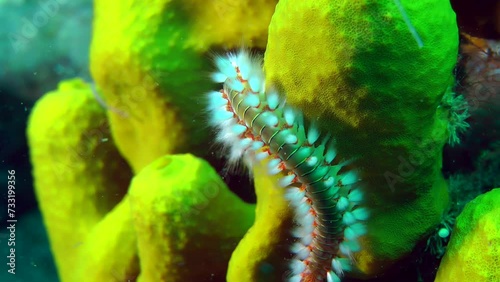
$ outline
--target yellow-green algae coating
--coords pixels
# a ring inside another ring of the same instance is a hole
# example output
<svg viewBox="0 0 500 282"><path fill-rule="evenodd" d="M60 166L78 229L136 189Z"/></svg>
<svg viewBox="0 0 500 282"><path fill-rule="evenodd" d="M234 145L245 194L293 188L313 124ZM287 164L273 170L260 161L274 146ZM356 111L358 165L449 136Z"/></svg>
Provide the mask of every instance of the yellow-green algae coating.
<svg viewBox="0 0 500 282"><path fill-rule="evenodd" d="M57 90L47 93L38 101L33 109L28 122L27 134L30 150L30 156L33 167L34 185L38 202L50 240L52 250L61 281L83 281L74 276L79 269L79 258L82 252L107 239L101 238L97 241L88 239L88 235L100 221L104 219L107 215L126 193L131 175L129 167L120 156L114 145L108 130L104 110L95 100L89 86L79 79L60 82ZM133 269L135 257L135 244L122 241L119 253L123 254L117 263ZM111 239L116 231L127 227L121 224L121 218L126 218L130 213L122 213L117 216L109 235ZM107 269L108 275L100 278L111 277L111 265L116 265L108 256L99 267ZM129 270L116 269L118 280L120 274ZM90 260L96 259L99 253L105 250L99 250ZM112 245L108 245L106 250L113 251ZM111 252L113 256L118 252ZM99 281L88 279L87 281Z"/></svg>
<svg viewBox="0 0 500 282"><path fill-rule="evenodd" d="M452 70L456 61L458 34L454 13L448 0L400 1L424 44L420 49L410 32L394 0L319 0L315 1L281 0L277 6L270 25L268 43L265 55L266 86L275 86L286 95L287 102L303 111L306 117L318 123L323 132L330 132L335 138L340 156L357 159L353 164L360 170L366 195L365 200L371 210L372 217L368 222L368 235L362 239L363 251L355 257L361 271L368 276L384 271L385 267L410 252L416 243L438 223L449 202L447 188L440 171L442 148L446 140L447 113L439 107L443 95L453 82Z"/></svg>
<svg viewBox="0 0 500 282"><path fill-rule="evenodd" d="M441 262L436 278L435 282L461 281L490 282L500 281L500 188L497 188L484 194L479 196L472 201L468 203L457 219L453 232L444 257Z"/></svg>
<svg viewBox="0 0 500 282"><path fill-rule="evenodd" d="M94 6L93 35L91 49L91 72L110 109L108 113L113 135L122 154L136 173L156 158L170 153L191 152L204 157L209 131L199 123L207 118L202 113L206 105L201 95L213 89L209 76L212 69L211 52L224 48L235 48L243 44L248 47L264 48L267 41L267 28L277 0L238 1L220 0L214 1L186 0L126 0L120 1L96 0Z"/></svg>
<svg viewBox="0 0 500 282"><path fill-rule="evenodd" d="M214 281L224 281L230 255L254 220L254 205L245 203L231 192L213 169L206 161L188 154L163 156L146 167L133 180L130 191L131 208L137 233L141 272L137 282L157 281L205 281L210 278Z"/></svg>

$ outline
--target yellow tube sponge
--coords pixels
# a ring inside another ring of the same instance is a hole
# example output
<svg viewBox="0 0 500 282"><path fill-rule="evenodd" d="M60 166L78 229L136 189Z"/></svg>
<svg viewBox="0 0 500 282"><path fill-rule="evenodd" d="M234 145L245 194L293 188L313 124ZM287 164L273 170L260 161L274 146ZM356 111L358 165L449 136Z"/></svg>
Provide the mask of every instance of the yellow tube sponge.
<svg viewBox="0 0 500 282"><path fill-rule="evenodd" d="M207 131L199 128L196 122L203 119L204 100L200 95L212 89L207 75L211 69L209 51L220 48L231 48L244 44L249 47L264 47L267 39L267 28L277 0L239 1L220 0L216 1L204 1L158 0L150 1L132 0L116 1L96 0L94 4L94 20L91 50L91 72L104 97L109 109L108 113L113 133L120 151L136 172L157 158L166 154L187 151L202 155L206 153Z"/></svg>
<svg viewBox="0 0 500 282"><path fill-rule="evenodd" d="M227 282L234 282L271 281L281 281L286 277L289 266L284 258L289 257L290 253L289 249L291 245L291 234L293 214L284 196L285 190L277 185L280 176L268 176L265 166L259 165L254 166L254 177L257 201L255 222L238 245L232 254L227 275Z"/></svg>
<svg viewBox="0 0 500 282"><path fill-rule="evenodd" d="M500 281L500 187L479 196L470 202L469 202L458 217L449 243L444 257L441 262L436 278L435 282L462 281L489 282Z"/></svg>
<svg viewBox="0 0 500 282"><path fill-rule="evenodd" d="M244 203L229 190L207 161L188 155L173 155L161 157L146 167L133 179L130 190L130 204L137 236L141 270L137 281L202 281L206 280L223 281L225 276L230 255L238 242L243 236L254 220L254 205Z"/></svg>
<svg viewBox="0 0 500 282"><path fill-rule="evenodd" d="M61 281L73 281L72 274L77 267L78 254L90 231L122 198L126 192L131 176L129 167L116 150L109 132L104 111L94 98L89 85L78 79L60 82L58 89L45 95L35 105L29 119L27 133L33 170L35 191L47 230Z"/></svg>
<svg viewBox="0 0 500 282"><path fill-rule="evenodd" d="M133 224L128 196L127 196L92 229L92 230L81 245L78 259L77 266L73 271L74 275L71 281L79 281L94 282L111 281L115 282L128 281L133 281L140 273L137 243L137 238Z"/></svg>
<svg viewBox="0 0 500 282"><path fill-rule="evenodd" d="M269 35L264 64L267 88L275 87L285 95L287 102L303 111L306 117L317 124L323 132L333 134L340 156L357 160L352 165L358 168L365 187L364 203L370 208L372 217L367 221L368 233L363 239L363 249L355 258L361 271L368 276L381 272L389 265L410 252L417 242L438 224L449 202L446 184L441 174L442 148L447 139L447 112L440 104L444 94L453 82L452 71L457 57L458 33L454 13L448 0L403 1L383 0L340 1L324 0L313 1L281 0L277 6L269 28Z"/></svg>

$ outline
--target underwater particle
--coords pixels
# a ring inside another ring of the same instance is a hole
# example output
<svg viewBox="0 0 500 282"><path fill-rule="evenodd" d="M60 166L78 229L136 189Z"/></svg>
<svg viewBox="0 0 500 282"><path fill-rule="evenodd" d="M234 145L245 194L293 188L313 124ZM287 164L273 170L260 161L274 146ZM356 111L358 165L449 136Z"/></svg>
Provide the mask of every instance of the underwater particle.
<svg viewBox="0 0 500 282"><path fill-rule="evenodd" d="M439 237L445 239L443 238L447 238L450 234L450 231L446 228L441 228L440 230L439 228L438 235Z"/></svg>
<svg viewBox="0 0 500 282"><path fill-rule="evenodd" d="M264 161L268 174L278 176L278 185L285 190L285 197L289 202L295 213L295 220L298 226L292 232L296 240L291 250L296 256L290 263L290 281L308 280L313 281L325 279L338 282L352 263L349 259L360 250L358 239L366 233L366 227L362 224L368 217L368 210L359 206L362 195L356 185L360 178L355 171L345 169L346 162L335 161L336 152L328 134L321 139L319 132L314 126L307 130L302 113L288 106L285 102L276 103L276 94L273 90L268 98L262 68L262 59L255 55L251 57L245 49L235 54L231 53L225 57L216 57L216 63L220 71L213 76L224 81L223 90L209 94L209 108L212 118L211 123L219 130L218 138L229 151L230 161L235 162L241 158L251 167L257 165Z"/></svg>

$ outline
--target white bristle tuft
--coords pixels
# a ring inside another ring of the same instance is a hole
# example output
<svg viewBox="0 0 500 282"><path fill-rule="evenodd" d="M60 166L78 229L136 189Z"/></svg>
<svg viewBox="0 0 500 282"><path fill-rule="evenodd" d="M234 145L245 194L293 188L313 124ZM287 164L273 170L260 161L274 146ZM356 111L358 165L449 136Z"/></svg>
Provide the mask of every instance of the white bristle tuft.
<svg viewBox="0 0 500 282"><path fill-rule="evenodd" d="M352 261L348 258L336 258L337 262L339 262L343 271L345 272L349 272L353 270L352 263Z"/></svg>
<svg viewBox="0 0 500 282"><path fill-rule="evenodd" d="M356 203L358 203L362 201L363 199L363 193L359 190L361 189L353 189L348 195L349 202L350 201Z"/></svg>
<svg viewBox="0 0 500 282"><path fill-rule="evenodd" d="M340 253L344 255L344 256L351 257L352 257L352 253L350 249L346 243L345 241L339 244L339 249Z"/></svg>
<svg viewBox="0 0 500 282"><path fill-rule="evenodd" d="M227 75L226 75L221 72L215 72L209 77L211 78L213 82L219 83L223 83L227 79Z"/></svg>
<svg viewBox="0 0 500 282"><path fill-rule="evenodd" d="M289 189L288 188L285 194L285 198L294 206L299 206L305 195L305 190L301 190L300 188L293 187Z"/></svg>
<svg viewBox="0 0 500 282"><path fill-rule="evenodd" d="M291 264L291 268L293 275L296 275L301 273L305 270L306 266L303 261L298 260L294 259Z"/></svg>
<svg viewBox="0 0 500 282"><path fill-rule="evenodd" d="M217 110L222 107L227 105L228 104L228 100L222 97L222 94L219 92L213 91L208 94L208 97L209 101L208 106L209 110Z"/></svg>
<svg viewBox="0 0 500 282"><path fill-rule="evenodd" d="M231 145L232 145L232 143L228 143L228 141L233 142L235 137L233 133L231 132L230 128L226 127L221 127L221 129L218 133L216 139L219 142L227 143Z"/></svg>
<svg viewBox="0 0 500 282"><path fill-rule="evenodd" d="M248 80L248 82L252 91L256 93L257 93L261 90L263 85L263 81L260 75L256 73L253 73Z"/></svg>
<svg viewBox="0 0 500 282"><path fill-rule="evenodd" d="M311 222L311 224L300 223L304 225L305 226L301 226L303 234L312 234L314 230L315 227L314 226ZM301 219L299 217L298 221L303 219ZM314 222L314 221L315 220L311 221Z"/></svg>
<svg viewBox="0 0 500 282"><path fill-rule="evenodd" d="M246 150L252 143L252 139L250 138L243 138L245 139L241 139L238 144L239 146L242 150Z"/></svg>
<svg viewBox="0 0 500 282"><path fill-rule="evenodd" d="M213 123L218 125L223 122L226 121L230 120L234 115L232 112L230 112L223 110L218 110L217 112L216 110L212 116L212 121Z"/></svg>
<svg viewBox="0 0 500 282"><path fill-rule="evenodd" d="M267 112L266 112L265 116L263 113L264 119L266 124L271 127L275 127L279 124L279 120L274 114Z"/></svg>
<svg viewBox="0 0 500 282"><path fill-rule="evenodd" d="M349 206L349 200L345 197L340 197L337 203L337 208L339 211L343 211L347 209Z"/></svg>
<svg viewBox="0 0 500 282"><path fill-rule="evenodd" d="M309 212L311 208L310 204L306 201L305 202L305 198L303 198L296 207L296 208L295 212L297 216L301 217L302 216L306 216Z"/></svg>
<svg viewBox="0 0 500 282"><path fill-rule="evenodd" d="M336 155L336 151L334 147L332 146L329 146L327 150L324 159L326 163L330 163L335 159Z"/></svg>
<svg viewBox="0 0 500 282"><path fill-rule="evenodd" d="M244 86L239 80L230 78L226 81L226 85L231 89L238 92L242 92L244 90Z"/></svg>
<svg viewBox="0 0 500 282"><path fill-rule="evenodd" d="M327 187L331 187L334 183L334 178L331 176L330 176L324 180L324 185Z"/></svg>
<svg viewBox="0 0 500 282"><path fill-rule="evenodd" d="M235 79L237 77L237 73L231 61L226 58L221 57L217 57L215 60L215 63L220 72L227 76L227 77L231 79Z"/></svg>
<svg viewBox="0 0 500 282"><path fill-rule="evenodd" d="M269 109L273 111L279 106L279 101L280 103L279 95L274 91L270 91L272 92L268 93L266 97Z"/></svg>
<svg viewBox="0 0 500 282"><path fill-rule="evenodd" d="M238 136L244 133L248 128L246 126L239 124L234 124L231 129L232 133L233 133Z"/></svg>
<svg viewBox="0 0 500 282"><path fill-rule="evenodd" d="M237 54L236 62L239 68L240 74L242 78L242 79L247 80L251 72L253 67L249 53L245 50L244 49L240 51L238 55Z"/></svg>
<svg viewBox="0 0 500 282"><path fill-rule="evenodd" d="M311 167L316 165L318 161L318 158L316 156L312 156L307 159L306 158L306 163L308 166L312 166Z"/></svg>
<svg viewBox="0 0 500 282"><path fill-rule="evenodd" d="M284 115L285 121L289 127L293 125L295 121L296 115L292 109L288 107L286 108L285 108L283 113Z"/></svg>
<svg viewBox="0 0 500 282"><path fill-rule="evenodd" d="M341 181L343 185L350 185L356 183L358 180L357 172L356 174L354 171L350 171L341 176Z"/></svg>
<svg viewBox="0 0 500 282"><path fill-rule="evenodd" d="M309 212L308 214L302 217L300 217L301 225L305 228L309 228L307 227L313 226L314 220L315 219L313 215ZM310 210L311 212L311 209Z"/></svg>
<svg viewBox="0 0 500 282"><path fill-rule="evenodd" d="M261 152L257 153L255 157L257 161L261 161L268 157L269 155L270 154L266 151Z"/></svg>
<svg viewBox="0 0 500 282"><path fill-rule="evenodd" d="M309 144L313 144L318 140L320 135L319 131L316 126L312 125L308 130L307 135L307 140Z"/></svg>
<svg viewBox="0 0 500 282"><path fill-rule="evenodd" d="M343 275L344 273L343 266L339 258L334 258L336 259L332 259L332 263L331 264L332 268L339 277Z"/></svg>
<svg viewBox="0 0 500 282"><path fill-rule="evenodd" d="M212 82L213 81L217 83L221 83L225 82L228 77L224 73L220 72L216 72L211 75Z"/></svg>
<svg viewBox="0 0 500 282"><path fill-rule="evenodd" d="M369 213L368 209L364 208L358 208L354 210L353 209L352 213L354 217L358 220L363 221L368 219L369 217Z"/></svg>
<svg viewBox="0 0 500 282"><path fill-rule="evenodd" d="M291 235L295 238L301 238L305 235L302 228L294 228L293 230L292 228Z"/></svg>
<svg viewBox="0 0 500 282"><path fill-rule="evenodd" d="M254 141L251 146L252 150L257 150L263 147L264 145L265 144L261 141Z"/></svg>
<svg viewBox="0 0 500 282"><path fill-rule="evenodd" d="M313 239L312 235L310 234L305 234L301 239L302 244L307 245L307 246L311 244Z"/></svg>
<svg viewBox="0 0 500 282"><path fill-rule="evenodd" d="M285 137L285 143L290 144L294 144L298 142L298 140L297 136L293 134L290 134Z"/></svg>
<svg viewBox="0 0 500 282"><path fill-rule="evenodd" d="M347 241L347 243L348 245L351 250L351 252L359 252L361 250L361 246L359 242L356 240L352 240L354 241Z"/></svg>
<svg viewBox="0 0 500 282"><path fill-rule="evenodd" d="M306 232L309 230L303 228L299 226L299 227L293 229L292 232L291 231L293 237L301 239L302 238L311 234L311 233ZM302 242L301 244L303 244Z"/></svg>
<svg viewBox="0 0 500 282"><path fill-rule="evenodd" d="M237 121L234 117L234 115L230 118L229 119L217 120L215 116L219 111L226 112L230 112L222 109L218 109L218 110L213 112L211 117L210 121L212 125L213 126L218 128L222 131L230 132L230 130L231 126L237 123Z"/></svg>
<svg viewBox="0 0 500 282"><path fill-rule="evenodd" d="M357 221L353 214L350 212L345 212L343 215L343 219L342 219L345 225L349 226L353 224Z"/></svg>
<svg viewBox="0 0 500 282"><path fill-rule="evenodd" d="M269 174L270 175L275 175L283 171L282 169L278 167L273 167L275 168L272 168L267 171Z"/></svg>
<svg viewBox="0 0 500 282"><path fill-rule="evenodd" d="M332 271L329 271L327 274L327 282L341 282L341 280L337 275L337 274Z"/></svg>
<svg viewBox="0 0 500 282"><path fill-rule="evenodd" d="M360 245L357 241L353 240L354 241L343 241L343 242L339 244L339 249L343 255L344 254L346 256L351 257L353 252L354 253L357 252L361 250L361 246Z"/></svg>
<svg viewBox="0 0 500 282"><path fill-rule="evenodd" d="M298 242L293 245L292 244L291 251L294 255L295 253L296 258L303 260L307 258L309 256L310 252L309 248Z"/></svg>
<svg viewBox="0 0 500 282"><path fill-rule="evenodd" d="M357 239L358 238L358 234L350 227L348 227L344 229L344 237L348 240L352 241Z"/></svg>
<svg viewBox="0 0 500 282"><path fill-rule="evenodd" d="M289 175L288 175L280 179L278 184L282 187L285 188L292 184L296 176L293 174Z"/></svg>
<svg viewBox="0 0 500 282"><path fill-rule="evenodd" d="M231 163L235 163L239 161L242 156L244 152L245 151L240 148L232 147L229 154L228 162Z"/></svg>
<svg viewBox="0 0 500 282"><path fill-rule="evenodd" d="M280 165L281 161L281 159L273 159L269 161L267 165L268 173L271 175L275 175L281 172L282 170L279 165Z"/></svg>
<svg viewBox="0 0 500 282"><path fill-rule="evenodd" d="M365 225L361 223L356 223L352 225L348 228L351 228L353 232L354 232L358 235L356 236L362 236L366 234L367 233L367 229Z"/></svg>
<svg viewBox="0 0 500 282"><path fill-rule="evenodd" d="M260 104L260 100L259 95L255 94L249 94L245 97L244 101L245 105L252 107L258 107Z"/></svg>
<svg viewBox="0 0 500 282"><path fill-rule="evenodd" d="M286 281L288 282L300 282L302 281L302 277L299 273L298 275L295 275L291 277Z"/></svg>

